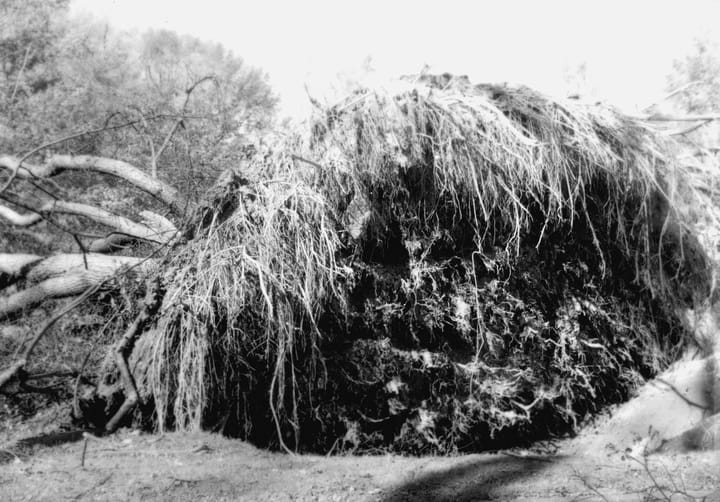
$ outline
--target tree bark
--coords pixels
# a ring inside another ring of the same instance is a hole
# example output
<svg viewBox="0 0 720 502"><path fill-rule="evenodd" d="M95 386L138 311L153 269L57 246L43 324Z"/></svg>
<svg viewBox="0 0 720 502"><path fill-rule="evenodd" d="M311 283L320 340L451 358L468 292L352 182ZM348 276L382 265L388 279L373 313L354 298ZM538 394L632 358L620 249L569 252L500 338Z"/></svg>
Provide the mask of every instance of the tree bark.
<svg viewBox="0 0 720 502"><path fill-rule="evenodd" d="M0 297L0 319L33 307L48 299L72 296L79 294L91 287L130 267L137 267L143 272L148 271L155 265L155 261L134 257L109 256L100 254L91 253L86 255L76 254L63 254L33 261L26 255L22 258L7 262L7 275L11 277L24 277L30 287L5 296Z"/></svg>
<svg viewBox="0 0 720 502"><path fill-rule="evenodd" d="M92 253L110 253L124 249L135 240L131 237L123 234L111 234L103 238L92 241L88 247L88 251Z"/></svg>
<svg viewBox="0 0 720 502"><path fill-rule="evenodd" d="M119 233L143 240L166 244L176 236L178 230L170 221L158 214L146 210L141 213L144 219L141 224L119 215L114 214L101 208L85 204L56 200L46 202L33 213L22 215L7 207L0 205L0 215L16 226L30 226L43 219L43 213L58 213L82 216L108 227Z"/></svg>
<svg viewBox="0 0 720 502"><path fill-rule="evenodd" d="M25 227L33 225L42 219L41 214L35 213L21 214L6 206L0 204L0 217L6 220L14 226Z"/></svg>
<svg viewBox="0 0 720 502"><path fill-rule="evenodd" d="M0 290L9 286L25 276L30 268L35 264L43 260L43 257L31 254L12 254L0 253Z"/></svg>

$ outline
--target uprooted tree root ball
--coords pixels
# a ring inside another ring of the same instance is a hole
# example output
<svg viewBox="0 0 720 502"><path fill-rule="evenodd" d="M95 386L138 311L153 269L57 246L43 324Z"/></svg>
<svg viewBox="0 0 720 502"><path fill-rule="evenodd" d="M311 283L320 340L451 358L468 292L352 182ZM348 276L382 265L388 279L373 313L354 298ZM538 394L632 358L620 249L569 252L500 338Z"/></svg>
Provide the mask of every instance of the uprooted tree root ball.
<svg viewBox="0 0 720 502"><path fill-rule="evenodd" d="M295 133L259 149L247 165L218 187L211 204L197 213L194 238L173 253L162 273L164 301L132 351L130 365L144 406L138 412L161 428L212 428L262 445L309 451L390 451L422 453L491 449L572 432L580 420L609 403L623 401L640 382L667 366L688 341L675 309L709 295L709 264L689 229L683 208L696 203L671 148L646 127L605 106L555 101L527 89L490 86L439 86L427 81L392 92L361 89L336 106L321 110ZM95 398L111 417L122 400L108 364L105 384Z"/></svg>

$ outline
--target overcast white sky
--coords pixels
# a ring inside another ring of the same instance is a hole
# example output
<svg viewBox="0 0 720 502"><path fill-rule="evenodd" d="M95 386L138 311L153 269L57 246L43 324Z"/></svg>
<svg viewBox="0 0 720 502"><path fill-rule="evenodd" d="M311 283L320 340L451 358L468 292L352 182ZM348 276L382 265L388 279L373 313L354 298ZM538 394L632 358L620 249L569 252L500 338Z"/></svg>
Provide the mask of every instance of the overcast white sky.
<svg viewBox="0 0 720 502"><path fill-rule="evenodd" d="M338 74L358 73L368 56L379 79L418 72L427 64L434 71L469 75L473 81L523 83L551 93L564 93L566 72L586 62L588 79L597 96L625 108L648 104L661 95L673 60L686 53L697 36L720 40L720 2L708 0L652 1L630 0L482 1L367 0L356 2L316 0L294 1L266 0L253 2L212 0L72 0L73 12L87 12L122 29L165 28L222 43L250 63L266 70L282 100L282 112L298 116L307 109L305 83L314 95L323 93L337 81Z"/></svg>

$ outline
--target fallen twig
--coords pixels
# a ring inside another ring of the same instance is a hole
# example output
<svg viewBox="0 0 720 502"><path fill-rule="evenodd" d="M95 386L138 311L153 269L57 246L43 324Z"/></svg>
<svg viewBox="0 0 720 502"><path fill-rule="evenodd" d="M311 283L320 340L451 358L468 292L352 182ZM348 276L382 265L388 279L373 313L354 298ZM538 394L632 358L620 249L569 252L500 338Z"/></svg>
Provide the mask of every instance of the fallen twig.
<svg viewBox="0 0 720 502"><path fill-rule="evenodd" d="M606 502L610 502L608 498L601 492L597 488L593 486L587 478L581 474L576 470L574 470L573 477L579 480L583 485L583 486L591 491L596 495Z"/></svg>
<svg viewBox="0 0 720 502"><path fill-rule="evenodd" d="M551 463L553 462L553 458L536 455L524 455L509 451L503 451L499 453L514 458L531 461L537 461Z"/></svg>
<svg viewBox="0 0 720 502"><path fill-rule="evenodd" d="M83 447L81 457L81 463L80 467L84 469L88 442L88 438L84 436L83 443Z"/></svg>
<svg viewBox="0 0 720 502"><path fill-rule="evenodd" d="M671 383L659 377L655 380L667 386L683 400L688 404L699 408L703 410L709 410L709 407L703 405L695 402L686 397L678 388Z"/></svg>
<svg viewBox="0 0 720 502"><path fill-rule="evenodd" d="M98 482L85 491L75 495L75 496L71 497L71 500L78 500L90 493L99 487L105 484L112 477L113 473L112 472L106 476Z"/></svg>

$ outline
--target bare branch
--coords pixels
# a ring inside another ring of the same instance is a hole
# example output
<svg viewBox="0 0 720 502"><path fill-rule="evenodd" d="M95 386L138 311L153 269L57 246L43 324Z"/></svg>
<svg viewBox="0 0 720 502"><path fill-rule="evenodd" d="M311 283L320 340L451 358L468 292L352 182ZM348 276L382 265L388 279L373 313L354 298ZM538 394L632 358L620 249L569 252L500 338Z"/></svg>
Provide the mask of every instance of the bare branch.
<svg viewBox="0 0 720 502"><path fill-rule="evenodd" d="M633 117L639 120L654 122L688 122L709 121L720 120L720 114L690 115L685 116L683 115L678 115L658 114L660 113L642 117Z"/></svg>
<svg viewBox="0 0 720 502"><path fill-rule="evenodd" d="M154 144L150 140L151 151L152 159L151 157L152 173L153 178L157 178L157 161L168 146L179 126L183 124L185 113L186 113L190 98L194 90L205 81L213 81L217 84L217 78L213 75L209 75L203 77L192 84L185 92L186 96L182 108L181 117L175 121L157 152L154 151Z"/></svg>
<svg viewBox="0 0 720 502"><path fill-rule="evenodd" d="M15 226L22 227L30 226L42 220L42 216L38 213L21 214L6 206L0 204L0 216Z"/></svg>
<svg viewBox="0 0 720 502"><path fill-rule="evenodd" d="M24 71L27 65L32 49L32 45L28 45L26 49L22 64L18 72L14 87L12 93L10 97L10 102L13 102L15 98L20 85L21 78Z"/></svg>
<svg viewBox="0 0 720 502"><path fill-rule="evenodd" d="M103 238L97 239L91 242L88 247L88 251L92 253L109 253L125 249L127 245L136 240L131 236L117 233L113 233Z"/></svg>
<svg viewBox="0 0 720 502"><path fill-rule="evenodd" d="M199 116L185 115L179 116L176 114L156 114L149 117L142 116L142 118L110 126L109 121L114 115L113 113L102 127L94 129L80 131L43 144L33 149L24 155L16 164L9 178L6 182L0 189L0 195L11 185L18 175L18 168L23 165L24 161L40 151L55 145L85 136L115 130L131 127L141 122L145 123L149 120L155 120L176 119L180 120L193 119L207 119L207 116Z"/></svg>
<svg viewBox="0 0 720 502"><path fill-rule="evenodd" d="M101 234L94 234L81 231L75 231L67 227L55 219L51 213L41 214L39 215L51 225L61 231L69 234L74 238L80 237L96 239L103 237ZM0 199L11 203L19 208L23 209L29 213L34 214L39 212L39 208L30 206L20 200L18 195L6 193L4 194L0 194ZM58 200L60 199L54 198L52 200ZM18 227L22 229L24 227Z"/></svg>
<svg viewBox="0 0 720 502"><path fill-rule="evenodd" d="M84 204L61 201L55 201L43 207L42 211L50 213L53 212L83 216L117 231L137 238L162 244L166 243L173 239L177 233L177 229L168 220L164 219L162 226L157 227L153 227L143 223L136 223L129 219L109 212L100 208Z"/></svg>
<svg viewBox="0 0 720 502"><path fill-rule="evenodd" d="M651 104L644 107L642 111L647 111L678 94L682 93L695 86L701 84L707 84L707 82L702 80L696 80L683 85L667 94L657 101Z"/></svg>
<svg viewBox="0 0 720 502"><path fill-rule="evenodd" d="M160 305L161 295L159 288L159 281L156 279L148 281L146 295L139 313L127 329L125 333L115 348L116 363L119 370L125 394L125 400L119 409L106 425L104 429L108 432L114 432L121 422L140 400L127 360L137 337L142 329Z"/></svg>
<svg viewBox="0 0 720 502"><path fill-rule="evenodd" d="M712 120L707 120L694 125L687 128L675 131L671 131L665 134L674 135L672 136L680 135L684 135L694 131L712 122Z"/></svg>
<svg viewBox="0 0 720 502"><path fill-rule="evenodd" d="M11 171L11 179L16 176L24 179L41 178L48 178L67 170L87 170L110 175L120 178L161 200L179 214L183 213L188 203L179 193L176 189L158 180L153 179L140 169L124 161L100 157L84 156L57 155L50 158L48 162L43 165L29 164L10 156L0 157L0 169L5 169Z"/></svg>
<svg viewBox="0 0 720 502"><path fill-rule="evenodd" d="M157 161L169 144L174 134L177 130L179 126L183 123L183 119L181 119L174 122L174 123L157 152L155 152L153 147L151 154L152 154L152 160L151 158L153 173L153 178L157 178ZM151 147L153 146L151 142Z"/></svg>
<svg viewBox="0 0 720 502"><path fill-rule="evenodd" d="M123 234L136 238L162 244L169 242L177 235L177 228L167 219L154 213L147 211L142 212L144 219L143 223L138 223L95 206L57 200L46 202L32 213L22 215L7 207L0 205L0 215L14 225L23 227L32 225L43 219L43 215L57 213L83 216Z"/></svg>

